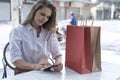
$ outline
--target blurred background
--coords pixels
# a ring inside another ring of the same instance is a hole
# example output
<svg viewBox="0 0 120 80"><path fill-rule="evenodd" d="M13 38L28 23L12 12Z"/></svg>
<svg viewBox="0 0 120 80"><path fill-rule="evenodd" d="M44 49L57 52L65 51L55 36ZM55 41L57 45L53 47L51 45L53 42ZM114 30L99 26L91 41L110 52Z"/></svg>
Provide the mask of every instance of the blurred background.
<svg viewBox="0 0 120 80"><path fill-rule="evenodd" d="M91 19L92 15L93 16L95 20L107 20L116 19L120 19L120 0L51 0L52 3L56 6L57 10L57 21L60 21L65 19L69 19L69 15L70 11L74 11L76 15L78 18L79 19L84 18ZM18 18L19 22L20 22L24 20L30 9L32 4L37 0L0 0L0 22L6 21L10 21L14 18L13 17L17 15L19 19Z"/></svg>
<svg viewBox="0 0 120 80"><path fill-rule="evenodd" d="M87 19L89 24L91 25L91 20L94 16L94 26L100 26L101 28L101 57L103 70L100 74L102 78L99 80L118 80L117 78L119 77L119 79L120 80L119 70L120 66L120 34L120 0L49 0L56 6L57 10L57 27L66 27L67 24L69 24L70 18L70 12L73 11L78 20L78 25L80 25L81 20ZM0 0L0 60L2 60L3 54L3 49L5 46L5 45L9 40L9 34L12 28L23 21L26 17L30 9L35 1L38 1L36 0ZM65 53L65 41L64 39L59 41L61 42L60 43L63 54ZM2 75L3 70L2 61L0 61L0 74ZM59 31L60 35L59 34L60 38L62 33L63 34L63 32ZM62 36L63 39L63 35ZM107 61L107 65L106 63Z"/></svg>

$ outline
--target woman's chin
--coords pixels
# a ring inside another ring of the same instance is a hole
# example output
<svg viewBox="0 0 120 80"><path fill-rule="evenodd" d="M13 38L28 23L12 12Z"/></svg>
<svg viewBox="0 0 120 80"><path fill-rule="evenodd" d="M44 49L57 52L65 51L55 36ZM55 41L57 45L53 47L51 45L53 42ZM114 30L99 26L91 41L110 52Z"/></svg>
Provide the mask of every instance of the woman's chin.
<svg viewBox="0 0 120 80"><path fill-rule="evenodd" d="M38 24L38 26L42 26L44 24Z"/></svg>
<svg viewBox="0 0 120 80"><path fill-rule="evenodd" d="M43 26L40 24L38 24L38 26Z"/></svg>

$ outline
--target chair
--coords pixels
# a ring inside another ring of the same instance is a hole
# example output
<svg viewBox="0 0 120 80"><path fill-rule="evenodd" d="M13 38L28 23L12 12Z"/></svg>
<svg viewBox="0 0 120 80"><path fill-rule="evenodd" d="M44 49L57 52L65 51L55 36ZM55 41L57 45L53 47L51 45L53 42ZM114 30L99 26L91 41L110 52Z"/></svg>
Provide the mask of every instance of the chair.
<svg viewBox="0 0 120 80"><path fill-rule="evenodd" d="M5 46L3 50L3 56L2 60L3 66L3 74L2 79L7 78L7 67L8 67L13 70L15 70L15 66L10 62L10 56L9 45L9 41ZM54 64L54 61L50 58L49 60L51 64L53 64L51 67L45 69L44 71L50 71L51 68Z"/></svg>
<svg viewBox="0 0 120 80"><path fill-rule="evenodd" d="M2 79L7 78L7 67L8 67L13 70L14 70L15 66L10 62L10 56L9 45L9 41L5 46L3 52L3 56L2 60L3 66L3 74Z"/></svg>

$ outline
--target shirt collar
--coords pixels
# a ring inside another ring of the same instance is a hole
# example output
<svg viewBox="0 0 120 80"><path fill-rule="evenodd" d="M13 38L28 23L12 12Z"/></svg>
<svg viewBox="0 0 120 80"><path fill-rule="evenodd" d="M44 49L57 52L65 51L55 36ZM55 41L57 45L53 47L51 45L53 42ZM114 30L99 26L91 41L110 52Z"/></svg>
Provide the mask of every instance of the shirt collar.
<svg viewBox="0 0 120 80"><path fill-rule="evenodd" d="M29 30L33 29L33 28L30 23L29 25L28 23L27 28Z"/></svg>
<svg viewBox="0 0 120 80"><path fill-rule="evenodd" d="M27 27L28 30L30 30L34 29L31 24L28 24ZM43 25L41 28L41 31L44 31Z"/></svg>

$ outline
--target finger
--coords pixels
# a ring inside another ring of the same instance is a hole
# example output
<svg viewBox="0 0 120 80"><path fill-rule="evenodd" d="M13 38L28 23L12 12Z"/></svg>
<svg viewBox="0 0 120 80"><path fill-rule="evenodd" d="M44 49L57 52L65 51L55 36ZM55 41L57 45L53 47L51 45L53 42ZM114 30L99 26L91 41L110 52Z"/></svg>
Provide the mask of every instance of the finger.
<svg viewBox="0 0 120 80"><path fill-rule="evenodd" d="M54 67L54 71L61 71L63 67L63 65L61 64L56 67Z"/></svg>
<svg viewBox="0 0 120 80"><path fill-rule="evenodd" d="M47 61L42 61L38 63L40 64L38 65L49 65L47 66L52 65Z"/></svg>

